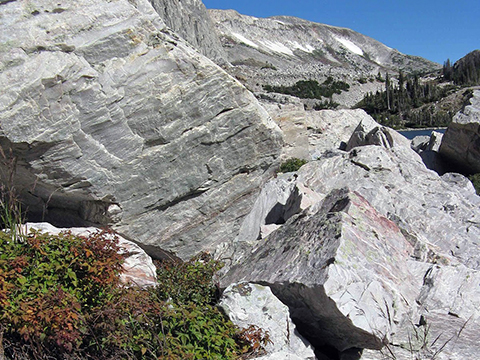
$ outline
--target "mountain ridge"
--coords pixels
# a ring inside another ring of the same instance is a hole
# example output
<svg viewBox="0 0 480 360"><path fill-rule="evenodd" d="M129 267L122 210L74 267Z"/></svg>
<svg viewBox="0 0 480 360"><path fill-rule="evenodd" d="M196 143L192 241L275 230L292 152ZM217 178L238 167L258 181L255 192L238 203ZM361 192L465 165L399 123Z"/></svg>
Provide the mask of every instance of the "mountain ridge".
<svg viewBox="0 0 480 360"><path fill-rule="evenodd" d="M224 68L255 93L262 93L264 85L283 86L293 85L296 81L311 79L322 82L329 76L349 83L352 88L349 95L334 96L334 100L346 107L350 107L361 99L367 92L374 92L381 88L381 84L375 84L375 78L378 74L397 73L401 70L406 73L424 73L441 69L441 65L416 56L406 55L372 38L347 28L317 23L295 17L283 16L276 16L268 18L259 18L241 14L234 10L221 10L209 9L208 12L214 24L228 61L233 66Z"/></svg>

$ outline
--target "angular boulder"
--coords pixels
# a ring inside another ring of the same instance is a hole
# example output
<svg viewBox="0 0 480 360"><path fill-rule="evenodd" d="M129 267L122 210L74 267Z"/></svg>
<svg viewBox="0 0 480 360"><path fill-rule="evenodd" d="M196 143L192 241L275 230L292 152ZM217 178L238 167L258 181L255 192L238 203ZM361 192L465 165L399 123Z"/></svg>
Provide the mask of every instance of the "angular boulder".
<svg viewBox="0 0 480 360"><path fill-rule="evenodd" d="M13 156L16 169L13 186L18 190L32 220L53 222L60 226L111 225L119 232L148 246L165 248L186 259L202 250L213 250L236 236L242 219L249 211L258 190L273 173L272 165L280 153L282 144L281 132L249 91L167 28L147 0L92 1L88 0L66 2L46 1L12 1L1 4L0 47L0 141L6 159ZM2 171L9 173L8 161L2 161Z"/></svg>
<svg viewBox="0 0 480 360"><path fill-rule="evenodd" d="M308 342L299 334L290 318L288 307L282 303L272 294L270 288L256 284L240 283L231 285L224 291L220 300L219 305L234 324L241 328L246 329L253 325L257 328L262 330L269 340L265 347L266 355L258 358L260 359L291 360L298 359L307 360L316 358L312 348Z"/></svg>
<svg viewBox="0 0 480 360"><path fill-rule="evenodd" d="M463 173L471 174L480 172L480 90L474 90L473 96L470 100L470 105L466 106L464 110L455 115L452 122L448 127L444 135L440 146L439 153L449 161L452 166Z"/></svg>
<svg viewBox="0 0 480 360"><path fill-rule="evenodd" d="M222 281L226 282L240 280L268 285L279 299L290 307L293 319L316 347L328 344L341 351L353 348L381 349L384 341L388 340L396 323L401 322L403 313L408 312L401 297L414 300L415 294L403 283L416 283L421 287L421 278L416 278L404 265L415 250L394 223L377 213L363 197L346 189L333 190L322 202L318 211L312 215L302 214L294 216L281 228L260 242L251 255L240 264L233 267Z"/></svg>
<svg viewBox="0 0 480 360"><path fill-rule="evenodd" d="M348 141L344 150L349 151L355 147L369 145L378 145L387 148L391 148L395 146L408 146L408 140L397 132L387 127L382 126L369 116L366 116L359 122Z"/></svg>

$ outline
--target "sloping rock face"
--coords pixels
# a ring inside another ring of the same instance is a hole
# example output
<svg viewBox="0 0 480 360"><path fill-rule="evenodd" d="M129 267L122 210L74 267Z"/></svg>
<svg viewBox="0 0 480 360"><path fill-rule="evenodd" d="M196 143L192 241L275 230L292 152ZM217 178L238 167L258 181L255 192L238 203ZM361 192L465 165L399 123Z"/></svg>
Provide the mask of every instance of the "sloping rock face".
<svg viewBox="0 0 480 360"><path fill-rule="evenodd" d="M216 34L214 25L203 3L199 0L150 0L152 5L168 27L175 31L177 34L187 41L204 55L218 63L226 63L225 54L219 39Z"/></svg>
<svg viewBox="0 0 480 360"><path fill-rule="evenodd" d="M120 276L121 281L127 285L132 285L140 287L149 287L157 285L157 279L156 268L150 256L146 254L144 250L134 243L120 236L116 236L122 254L128 254L124 261L122 274ZM57 228L48 223L25 223L25 233L35 230L54 235L64 232L70 232L74 235L87 237L102 230L92 227L84 228ZM113 238L114 234L107 234L108 238Z"/></svg>
<svg viewBox="0 0 480 360"><path fill-rule="evenodd" d="M460 171L467 173L480 173L480 90L474 90L473 96L470 100L470 105L466 106L464 110L456 114L452 122L447 129L444 135L440 146L439 153L450 161L451 165L455 167Z"/></svg>
<svg viewBox="0 0 480 360"><path fill-rule="evenodd" d="M271 165L280 154L282 142L281 133L265 111L245 88L169 30L147 0L129 1L82 0L71 2L18 0L0 4L0 49L0 143L9 159L9 148L16 159L15 188L19 190L32 219L54 221L58 225L111 224L121 233L146 245L159 246L186 258L202 250L212 250L237 234L242 219L249 211L259 187L272 175ZM8 173L7 161L2 162L2 169Z"/></svg>
<svg viewBox="0 0 480 360"><path fill-rule="evenodd" d="M352 135L350 151L331 151L305 165L295 174L285 174L267 185L265 189L274 186L278 191L263 192L254 210L261 220L251 224L261 231L262 222L277 204L295 204L299 204L283 225L269 235L249 238L250 252L245 251L223 279L224 287L231 282L247 281L269 286L277 297L289 307L294 321L302 334L320 351L323 345L332 346L340 352L339 357L346 358L364 348L362 359L411 359L413 355L420 359L465 359L480 351L478 341L474 340L480 330L480 214L479 210L480 200L468 179L461 175L450 173L440 176L425 167L419 155L410 148L409 141L390 129L381 127L373 121L362 121Z"/></svg>

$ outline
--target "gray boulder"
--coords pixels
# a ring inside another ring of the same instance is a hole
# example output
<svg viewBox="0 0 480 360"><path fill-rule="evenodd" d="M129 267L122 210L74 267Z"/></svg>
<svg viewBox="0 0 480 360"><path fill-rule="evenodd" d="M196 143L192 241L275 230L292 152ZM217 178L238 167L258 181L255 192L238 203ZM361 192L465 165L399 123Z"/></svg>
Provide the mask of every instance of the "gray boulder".
<svg viewBox="0 0 480 360"><path fill-rule="evenodd" d="M411 140L411 146L412 150L413 150L419 154L424 151L429 147L430 137L425 135L426 136L417 136Z"/></svg>
<svg viewBox="0 0 480 360"><path fill-rule="evenodd" d="M443 137L444 134L436 131L432 131L428 144L427 150L432 151L438 152L440 148L440 147Z"/></svg>
<svg viewBox="0 0 480 360"><path fill-rule="evenodd" d="M373 145L381 146L387 148L391 148L394 146L408 146L408 140L397 132L389 128L382 126L369 116L368 116L361 119L348 141L345 150L348 151L358 146Z"/></svg>
<svg viewBox="0 0 480 360"><path fill-rule="evenodd" d="M414 249L396 225L379 214L358 194L343 189L332 191L321 204L319 210L313 215L302 214L292 217L284 226L261 241L248 258L232 268L223 281L227 283L236 280L268 284L279 299L290 307L293 320L312 343L317 347L329 344L342 351L352 348L381 349L384 341L389 339L397 323L405 326L403 315L409 312L401 297L414 300L415 294L404 284L417 282L417 286L421 288L421 278L416 279L405 265ZM391 258L390 262L384 262L384 258Z"/></svg>
<svg viewBox="0 0 480 360"><path fill-rule="evenodd" d="M480 173L480 90L474 90L473 96L470 100L470 105L466 106L464 110L456 114L452 122L447 129L444 135L440 146L439 153L446 158L460 171L467 173Z"/></svg>
<svg viewBox="0 0 480 360"><path fill-rule="evenodd" d="M439 153L439 150L443 136L443 134L432 130L430 137L426 136L418 136L411 140L411 148L421 156L422 160L427 168L435 171L441 175L446 173L451 167Z"/></svg>
<svg viewBox="0 0 480 360"><path fill-rule="evenodd" d="M273 173L272 164L281 152L282 133L249 91L167 28L147 0L92 1L84 0L60 4L56 1L45 0L25 6L20 0L1 4L0 51L0 144L8 156L10 148L16 160L16 175L14 183L28 209L31 219L54 221L59 226L111 225L119 232L148 246L165 248L186 259L202 250L213 250L236 236L243 217L249 212L258 190ZM5 173L9 171L4 160L2 167Z"/></svg>
<svg viewBox="0 0 480 360"><path fill-rule="evenodd" d="M265 347L266 354L257 359L293 360L297 359L301 360L316 359L313 350L309 343L299 334L290 318L288 307L282 303L272 294L271 290L267 287L256 284L241 283L231 285L224 291L220 300L219 305L224 311L233 323L240 328L246 329L253 325L257 328L262 330L268 337L269 341Z"/></svg>

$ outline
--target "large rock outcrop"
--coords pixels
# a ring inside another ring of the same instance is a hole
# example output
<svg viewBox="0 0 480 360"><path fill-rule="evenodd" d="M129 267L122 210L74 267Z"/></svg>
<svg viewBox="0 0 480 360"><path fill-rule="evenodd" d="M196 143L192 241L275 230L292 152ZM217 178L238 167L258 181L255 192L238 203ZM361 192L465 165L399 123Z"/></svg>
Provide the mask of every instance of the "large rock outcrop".
<svg viewBox="0 0 480 360"><path fill-rule="evenodd" d="M281 151L281 133L265 111L245 88L167 28L147 0L114 1L82 0L72 2L15 0L0 4L0 143L6 152L2 167L5 173L12 169L7 165L11 148L16 165L14 183L28 209L31 219L52 221L59 225L111 224L124 235L145 244L177 252L179 256L188 257L202 250L212 250L237 234L242 219L249 211L259 187L271 176L271 166Z"/></svg>
<svg viewBox="0 0 480 360"><path fill-rule="evenodd" d="M303 166L297 173L282 175L267 184L252 211L258 219L248 216L243 224L250 224L247 240L237 246L252 250L240 252L235 264L222 280L225 286L231 282L246 281L269 286L277 297L289 307L294 320L303 335L320 351L323 346L334 346L344 357L365 348L363 359L383 359L389 356L406 360L414 356L423 359L464 359L480 350L475 337L480 330L480 245L478 241L480 234L480 200L468 179L458 174L439 175L425 167L419 155L410 148L410 142L392 130L380 126L370 119L359 124L348 143L349 151L333 150ZM282 214L284 223L278 222L275 232L262 234L262 227L273 210Z"/></svg>
<svg viewBox="0 0 480 360"><path fill-rule="evenodd" d="M480 90L474 90L473 96L470 100L470 105L466 106L464 110L455 115L452 122L447 129L444 135L440 146L439 153L451 163L451 167L455 167L459 171L470 174L480 172Z"/></svg>
<svg viewBox="0 0 480 360"><path fill-rule="evenodd" d="M157 12L169 28L170 28L196 48L204 55L220 64L226 62L226 55L223 49L207 10L201 0L149 0Z"/></svg>

